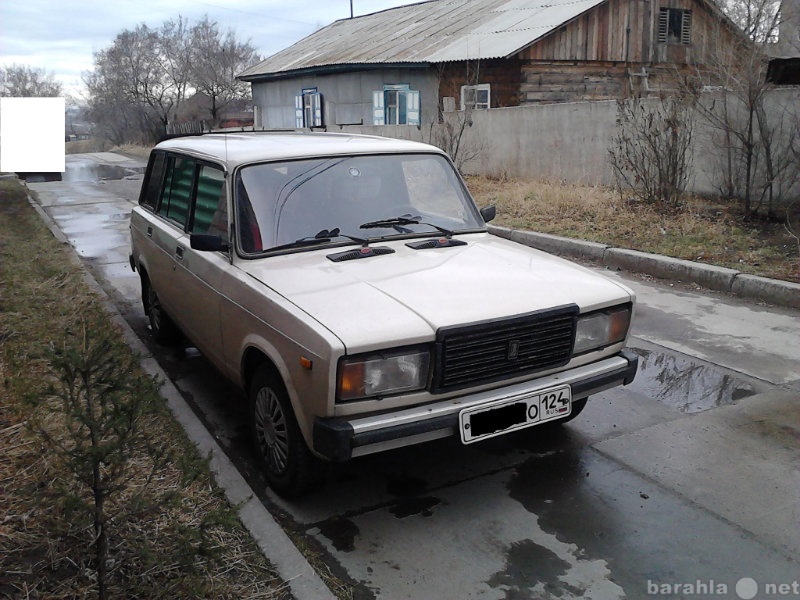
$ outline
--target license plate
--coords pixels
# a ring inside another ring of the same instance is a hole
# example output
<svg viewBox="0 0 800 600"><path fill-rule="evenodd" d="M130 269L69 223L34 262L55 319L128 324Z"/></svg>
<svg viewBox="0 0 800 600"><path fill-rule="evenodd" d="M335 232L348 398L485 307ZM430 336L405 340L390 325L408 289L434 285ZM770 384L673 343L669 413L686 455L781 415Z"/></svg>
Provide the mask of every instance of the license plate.
<svg viewBox="0 0 800 600"><path fill-rule="evenodd" d="M459 415L460 423L461 441L466 444L500 435L571 415L571 390L569 386L555 387L527 396L510 400L503 400L488 404L462 410Z"/></svg>

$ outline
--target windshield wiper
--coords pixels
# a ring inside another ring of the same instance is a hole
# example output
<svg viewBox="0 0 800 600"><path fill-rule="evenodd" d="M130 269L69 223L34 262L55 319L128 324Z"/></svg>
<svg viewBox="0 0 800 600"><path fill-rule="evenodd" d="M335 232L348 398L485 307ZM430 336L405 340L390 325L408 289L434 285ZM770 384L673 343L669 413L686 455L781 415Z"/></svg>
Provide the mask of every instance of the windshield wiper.
<svg viewBox="0 0 800 600"><path fill-rule="evenodd" d="M345 234L341 234L339 228L335 228L330 230L324 229L318 232L315 236L304 237L289 243L273 247L268 249L269 252L298 248L308 247L332 242L337 238L346 238L367 247L371 240L352 236Z"/></svg>
<svg viewBox="0 0 800 600"><path fill-rule="evenodd" d="M413 216L409 214L401 215L402 216L383 219L364 223L365 224L360 225L360 229L384 228L393 227L400 227L413 224L421 224L421 216Z"/></svg>
<svg viewBox="0 0 800 600"><path fill-rule="evenodd" d="M360 225L360 229L385 228L392 227L403 233L411 233L410 229L403 231L400 229L408 225L426 225L435 229L450 239L455 232L431 223L422 221L422 217L407 214L402 216L368 222Z"/></svg>
<svg viewBox="0 0 800 600"><path fill-rule="evenodd" d="M353 236L346 234L341 233L339 228L335 228L331 230L323 230L316 235L319 236L325 236L332 239L335 238L345 238L360 244L365 247L369 245L372 240L368 238L362 238Z"/></svg>
<svg viewBox="0 0 800 600"><path fill-rule="evenodd" d="M332 241L332 238L328 237L307 237L301 239L296 240L296 241L265 249L269 252L298 248L308 247L328 243Z"/></svg>

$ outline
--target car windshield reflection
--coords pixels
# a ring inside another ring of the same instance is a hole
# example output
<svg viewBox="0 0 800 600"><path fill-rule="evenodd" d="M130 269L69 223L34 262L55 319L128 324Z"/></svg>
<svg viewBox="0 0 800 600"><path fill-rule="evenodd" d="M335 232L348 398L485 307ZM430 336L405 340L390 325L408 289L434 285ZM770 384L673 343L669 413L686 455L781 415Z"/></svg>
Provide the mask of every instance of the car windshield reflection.
<svg viewBox="0 0 800 600"><path fill-rule="evenodd" d="M239 248L245 255L310 246L295 243L299 240L315 239L320 231L338 229L340 236L324 236L332 243L352 243L363 235L363 224L370 224L370 239L378 239L394 236L412 237L477 230L483 227L483 221L448 160L434 154L403 154L323 158L251 165L240 169L236 177L236 202ZM399 221L397 215L409 215Z"/></svg>

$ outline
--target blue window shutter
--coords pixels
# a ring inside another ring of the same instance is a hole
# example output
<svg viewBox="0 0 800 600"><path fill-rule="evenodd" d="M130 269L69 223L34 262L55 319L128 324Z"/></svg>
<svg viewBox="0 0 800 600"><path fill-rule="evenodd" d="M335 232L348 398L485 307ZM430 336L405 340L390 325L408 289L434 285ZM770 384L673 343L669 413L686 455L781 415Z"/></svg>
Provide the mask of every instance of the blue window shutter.
<svg viewBox="0 0 800 600"><path fill-rule="evenodd" d="M295 96L295 110L296 128L304 128L303 102L303 94L299 94Z"/></svg>
<svg viewBox="0 0 800 600"><path fill-rule="evenodd" d="M406 92L407 98L407 125L420 125L420 102L419 91L414 90Z"/></svg>
<svg viewBox="0 0 800 600"><path fill-rule="evenodd" d="M373 91L373 125L385 125L384 93L382 89L378 91Z"/></svg>

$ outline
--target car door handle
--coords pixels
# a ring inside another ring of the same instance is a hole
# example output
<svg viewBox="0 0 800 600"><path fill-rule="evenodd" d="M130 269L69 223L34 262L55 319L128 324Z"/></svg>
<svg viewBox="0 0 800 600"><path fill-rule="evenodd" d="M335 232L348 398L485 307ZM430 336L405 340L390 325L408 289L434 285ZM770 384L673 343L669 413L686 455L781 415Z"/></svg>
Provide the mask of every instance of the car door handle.
<svg viewBox="0 0 800 600"><path fill-rule="evenodd" d="M178 260L183 260L184 256L184 248L180 246L179 245L176 249L175 253Z"/></svg>
<svg viewBox="0 0 800 600"><path fill-rule="evenodd" d="M149 225L146 229L146 233L147 237L152 237L153 231L152 227L150 226Z"/></svg>

